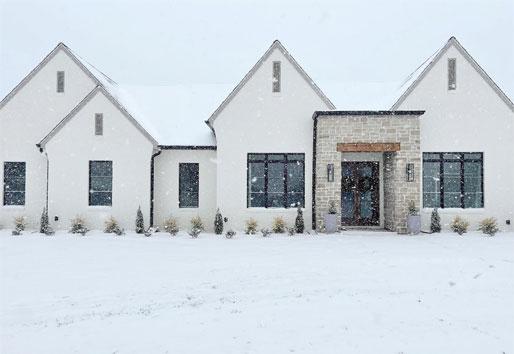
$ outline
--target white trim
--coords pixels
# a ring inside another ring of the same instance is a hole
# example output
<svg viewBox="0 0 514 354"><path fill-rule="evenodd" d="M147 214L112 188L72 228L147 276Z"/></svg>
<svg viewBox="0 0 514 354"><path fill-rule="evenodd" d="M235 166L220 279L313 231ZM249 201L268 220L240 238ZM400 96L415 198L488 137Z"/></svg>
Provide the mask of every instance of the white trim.
<svg viewBox="0 0 514 354"><path fill-rule="evenodd" d="M514 104L504 92L499 87L466 50L455 37L451 37L445 45L435 56L419 75L402 94L391 107L390 110L397 110L398 108L405 100L434 66L449 48L453 45L459 52L474 68L490 86L512 111L514 111Z"/></svg>

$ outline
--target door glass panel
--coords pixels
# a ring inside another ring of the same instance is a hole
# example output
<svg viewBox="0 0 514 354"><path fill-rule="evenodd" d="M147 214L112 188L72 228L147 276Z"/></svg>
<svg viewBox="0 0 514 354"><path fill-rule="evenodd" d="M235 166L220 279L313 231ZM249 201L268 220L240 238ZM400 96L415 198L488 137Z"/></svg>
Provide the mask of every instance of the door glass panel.
<svg viewBox="0 0 514 354"><path fill-rule="evenodd" d="M372 195L371 191L367 191L365 192L361 192L360 207L360 217L363 219L370 219L372 218L373 210Z"/></svg>
<svg viewBox="0 0 514 354"><path fill-rule="evenodd" d="M354 214L354 196L353 192L349 191L351 192L343 192L342 195L342 217L350 219L353 218Z"/></svg>

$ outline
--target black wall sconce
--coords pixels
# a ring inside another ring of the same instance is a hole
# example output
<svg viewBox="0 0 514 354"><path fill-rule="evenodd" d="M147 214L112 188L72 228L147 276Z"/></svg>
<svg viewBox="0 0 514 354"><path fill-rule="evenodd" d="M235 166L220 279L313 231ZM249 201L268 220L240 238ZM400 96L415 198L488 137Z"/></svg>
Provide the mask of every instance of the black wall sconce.
<svg viewBox="0 0 514 354"><path fill-rule="evenodd" d="M327 181L330 182L334 182L334 164L327 164Z"/></svg>
<svg viewBox="0 0 514 354"><path fill-rule="evenodd" d="M413 182L414 180L414 164L412 163L408 163L406 167L406 178L407 182Z"/></svg>

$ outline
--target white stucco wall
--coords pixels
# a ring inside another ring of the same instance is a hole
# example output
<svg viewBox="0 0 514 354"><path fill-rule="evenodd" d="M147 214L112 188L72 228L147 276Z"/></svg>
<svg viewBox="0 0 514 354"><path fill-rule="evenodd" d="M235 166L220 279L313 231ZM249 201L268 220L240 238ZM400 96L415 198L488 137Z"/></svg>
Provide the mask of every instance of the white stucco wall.
<svg viewBox="0 0 514 354"><path fill-rule="evenodd" d="M180 229L187 231L190 229L190 219L196 216L200 216L207 230L212 232L217 200L216 195L216 151L210 150L163 150L162 153L155 158L154 187L154 225L162 227L164 220L170 216L175 217L178 221ZM179 208L179 163L199 163L199 208ZM226 226L231 227L230 223Z"/></svg>
<svg viewBox="0 0 514 354"><path fill-rule="evenodd" d="M304 215L306 228L311 229L313 120L312 115L315 110L325 110L329 108L279 50L275 49L253 76L219 115L213 124L216 132L218 153L217 188L218 204L224 215L230 219L234 228L242 230L247 219L251 217L259 221L259 228L270 227L273 219L277 216L282 216L289 225L293 225L296 214L295 208L247 208L247 153L305 153L305 206ZM281 61L281 93L272 93L272 61Z"/></svg>
<svg viewBox="0 0 514 354"><path fill-rule="evenodd" d="M36 147L37 143L79 102L94 88L95 84L72 60L64 51L58 50L55 56L20 89L0 110L0 177L3 181L3 166L5 161L26 161L26 197L25 206L3 206L3 186L0 190L0 225L7 227L12 227L13 217L21 215L27 216L28 228L36 228L39 224L39 219L45 204L46 178L46 160ZM57 71L65 71L65 93L56 93L57 79Z"/></svg>
<svg viewBox="0 0 514 354"><path fill-rule="evenodd" d="M117 107L110 102L102 92L98 92L45 146L50 161L49 174L49 215L52 226L58 229L68 229L71 219L78 215L85 216L89 229L103 229L105 219L112 215L117 219L123 228L133 230L137 208L141 206L145 221L145 226L149 226L150 206L150 168L153 145ZM88 206L89 188L89 160L113 160L113 191L112 206ZM103 113L103 136L95 136L95 113ZM60 221L54 222L54 216L58 216Z"/></svg>
<svg viewBox="0 0 514 354"><path fill-rule="evenodd" d="M493 216L497 218L502 229L513 230L514 216L514 161L512 157L514 150L514 113L480 75L470 63L460 53L455 46L451 46L448 50L401 105L397 109L422 109L427 111L421 118L421 152L484 152L484 208L476 209L440 209L442 224L447 226L455 215L461 215L471 222L471 228L475 229L479 221L486 217ZM447 90L447 58L457 58L457 89L452 91ZM424 228L428 228L431 209L424 209L421 214ZM511 226L506 225L507 219L511 219Z"/></svg>

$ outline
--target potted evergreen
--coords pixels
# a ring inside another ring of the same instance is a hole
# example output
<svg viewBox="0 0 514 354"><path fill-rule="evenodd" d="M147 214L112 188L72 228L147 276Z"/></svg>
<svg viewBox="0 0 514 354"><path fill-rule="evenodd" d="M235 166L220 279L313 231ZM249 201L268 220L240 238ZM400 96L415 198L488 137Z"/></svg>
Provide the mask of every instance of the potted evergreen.
<svg viewBox="0 0 514 354"><path fill-rule="evenodd" d="M415 205L414 201L410 201L409 204L408 212L407 225L408 233L411 234L418 234L420 233L421 225L421 218L417 209Z"/></svg>
<svg viewBox="0 0 514 354"><path fill-rule="evenodd" d="M333 233L337 231L337 212L336 203L335 201L331 201L330 200L329 205L328 213L324 215L324 220L325 232L328 233Z"/></svg>

